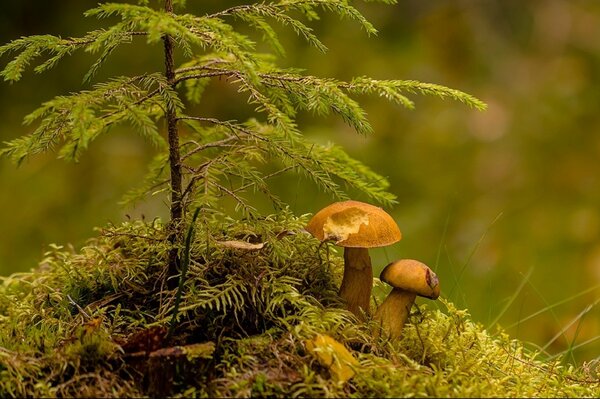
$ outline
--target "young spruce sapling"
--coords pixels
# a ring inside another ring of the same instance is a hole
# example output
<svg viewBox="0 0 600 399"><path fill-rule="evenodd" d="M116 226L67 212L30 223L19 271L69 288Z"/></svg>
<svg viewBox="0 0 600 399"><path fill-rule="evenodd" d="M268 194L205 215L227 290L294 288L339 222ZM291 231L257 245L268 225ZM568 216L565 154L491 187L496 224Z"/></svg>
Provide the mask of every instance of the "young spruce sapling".
<svg viewBox="0 0 600 399"><path fill-rule="evenodd" d="M371 127L362 108L352 96L360 94L375 94L407 108L414 107L407 95L419 93L457 100L477 109L486 108L482 102L463 92L438 85L409 80L379 80L363 76L348 81L312 76L295 69L277 67L275 60L285 53L273 24L287 27L320 51L328 50L308 24L325 12L356 21L368 34L376 34L374 26L347 0L268 0L230 7L214 13L194 14L185 12L192 6L184 0L136 1L103 3L85 13L85 17L118 20L114 25L93 30L80 37L41 35L22 37L0 47L0 55L11 54L12 58L0 73L5 81L17 82L30 65L35 73L41 73L57 65L62 58L79 50L99 55L82 79L86 88L79 92L55 97L25 117L25 124L34 126L29 134L8 142L1 153L19 163L30 156L56 148L60 158L76 161L94 139L118 125L127 125L155 144L157 152L143 186L129 197L135 198L161 190L170 194L168 276L177 275L184 234L183 221L190 206L206 212L218 208L222 196L231 197L246 216L255 216L255 209L242 193L257 189L265 193L276 207L285 205L269 190L268 179L291 170L301 173L338 199L347 198L341 183L364 192L373 201L386 205L392 204L395 197L387 191L387 181L337 146L322 146L306 139L296 122L297 112L303 110L322 115L336 113L360 134L370 134ZM163 52L164 65L155 65L156 72L135 76L116 76L104 82L91 84L98 70L116 49L134 41L143 41ZM200 102L205 87L215 78L227 81L256 109L257 117L246 121L221 120L206 114L192 114L189 110ZM239 30L240 25L247 25L259 32L272 49L272 54L259 53L255 41ZM278 159L282 166L277 172L266 173L260 166L271 159ZM177 48L186 61L176 66L174 52ZM374 0L392 5L397 0Z"/></svg>

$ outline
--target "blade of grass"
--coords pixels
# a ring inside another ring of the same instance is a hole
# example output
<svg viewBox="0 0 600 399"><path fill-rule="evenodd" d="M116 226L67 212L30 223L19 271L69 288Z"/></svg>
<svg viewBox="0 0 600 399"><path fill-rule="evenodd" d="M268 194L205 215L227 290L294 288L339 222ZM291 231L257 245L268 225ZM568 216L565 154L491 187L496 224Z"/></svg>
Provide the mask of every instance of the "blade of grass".
<svg viewBox="0 0 600 399"><path fill-rule="evenodd" d="M566 349L565 356L562 360L566 360L566 358L570 357L574 365L576 363L576 359L574 357L573 348L581 330L582 323L585 317L585 313L579 320L573 337L569 344L568 348Z"/></svg>
<svg viewBox="0 0 600 399"><path fill-rule="evenodd" d="M529 279L533 272L534 268L533 265L524 277L517 289L509 299L506 304L496 317L489 325L487 328L489 331L495 325L506 312L513 303L520 293L529 280Z"/></svg>
<svg viewBox="0 0 600 399"><path fill-rule="evenodd" d="M448 298L451 298L452 295L459 283L461 278L474 255L480 246L487 234L496 222L500 219L503 214L501 211L489 225L484 232L469 254L466 260L458 274L455 285L451 289L449 295L448 293Z"/></svg>
<svg viewBox="0 0 600 399"><path fill-rule="evenodd" d="M444 252L445 252L448 264L449 267L452 272L451 275L452 276L454 285L450 292L447 296L448 299L453 301L455 304L459 305L466 306L466 301L464 297L464 293L463 292L462 305L459 301L458 297L450 299L452 298L449 297L453 294L454 287L458 286L459 282L458 278L456 273L453 272L455 268L454 266L455 264L447 247L448 246L444 246Z"/></svg>
<svg viewBox="0 0 600 399"><path fill-rule="evenodd" d="M555 303L547 306L514 323L505 328L509 329L529 320L547 311L557 307L570 301L593 291L600 288L600 283L599 285L594 286ZM530 282L530 287L533 288L543 301L546 302L534 286Z"/></svg>
<svg viewBox="0 0 600 399"><path fill-rule="evenodd" d="M566 354L568 350L569 351L573 351L596 341L600 340L600 335L598 335L578 344L571 347L567 349L566 350L550 356L545 360L550 361L555 359Z"/></svg>
<svg viewBox="0 0 600 399"><path fill-rule="evenodd" d="M197 218L199 214L200 208L196 208L190 225L187 233L183 257L180 277L171 321L169 329L167 336L167 342L171 337L173 332L176 325L178 312L182 294L184 284L187 271L189 265L190 257L191 242L194 234L194 225Z"/></svg>
<svg viewBox="0 0 600 399"><path fill-rule="evenodd" d="M449 211L445 221L444 227L438 248L436 256L436 258L433 270L436 271L439 264L440 259L442 251L442 248L445 247L444 244L446 240L447 232L449 224L450 216L451 212Z"/></svg>
<svg viewBox="0 0 600 399"><path fill-rule="evenodd" d="M569 299L561 301L557 304L553 305L548 305L548 303L541 292L529 281L530 288L532 288L537 295L547 306L540 311L539 311L534 314L535 315L539 314L546 310L549 310L551 314L553 319L558 326L560 323L559 319L556 313L553 309L555 307L559 304L564 303ZM531 315L529 318L523 319L519 318L519 321L506 328L511 328L517 325L527 319L531 319ZM562 335L566 343L568 340L564 332ZM543 352L547 354L547 350L540 348ZM590 290L586 290L580 294L586 293ZM576 297L580 295L575 295L571 297Z"/></svg>
<svg viewBox="0 0 600 399"><path fill-rule="evenodd" d="M506 328L509 329L518 326L522 323L533 318L546 311L550 311L551 315L558 326L559 322L558 317L554 311L554 308L593 291L600 288L600 284L596 285L569 297L550 305L549 306L542 293L529 281L530 286L538 296L547 306L522 319L514 323ZM545 354L546 358L549 360L568 353L572 356L573 351L583 345L577 345L573 346L575 341L573 339L569 345L572 349L572 351L567 353L568 349L550 358L547 349L548 346L542 347L537 345L537 349ZM565 334L566 329L563 329L558 335L553 338L555 340L560 336L564 337L565 342L569 342ZM597 339L593 339L586 341L586 343L595 341ZM573 362L576 362L573 357ZM578 330L580 325L578 324Z"/></svg>
<svg viewBox="0 0 600 399"><path fill-rule="evenodd" d="M571 326L577 322L584 316L595 306L599 303L600 303L600 298L593 303L589 305L582 311L572 320L565 326L549 341L546 344L543 348L544 350L548 348L557 338L563 335L564 335L565 331L569 329Z"/></svg>

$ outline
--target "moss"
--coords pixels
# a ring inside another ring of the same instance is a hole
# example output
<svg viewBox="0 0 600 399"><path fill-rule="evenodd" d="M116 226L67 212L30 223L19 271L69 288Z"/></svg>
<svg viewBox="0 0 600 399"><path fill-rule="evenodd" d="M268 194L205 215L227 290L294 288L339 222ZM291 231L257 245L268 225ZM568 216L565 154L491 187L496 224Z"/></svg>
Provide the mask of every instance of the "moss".
<svg viewBox="0 0 600 399"><path fill-rule="evenodd" d="M551 362L499 330L492 333L470 319L469 313L440 298L438 308L421 306L413 312L400 340L391 341L372 333L376 323L362 323L342 307L336 293L341 279L342 261L332 247L322 246L302 229L307 220L283 212L276 217L239 221L216 215L203 215L197 222L178 313L172 326L176 291L163 278L168 251L164 227L158 220L152 223L134 222L105 228L79 252L53 245L36 270L4 278L0 293L0 397L36 396L121 397L141 396L232 397L314 396L319 397L600 397L600 372L589 363L583 367L565 366L560 359ZM324 333L344 344L358 361L354 378L341 383L309 353L304 342ZM219 244L227 240L265 244L260 250ZM382 286L373 291L383 295Z"/></svg>

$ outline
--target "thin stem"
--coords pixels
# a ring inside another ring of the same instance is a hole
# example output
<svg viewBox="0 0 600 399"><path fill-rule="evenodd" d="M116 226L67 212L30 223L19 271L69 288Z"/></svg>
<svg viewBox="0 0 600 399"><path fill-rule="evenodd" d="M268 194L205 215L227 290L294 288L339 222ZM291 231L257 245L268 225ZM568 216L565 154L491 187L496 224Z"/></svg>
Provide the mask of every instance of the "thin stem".
<svg viewBox="0 0 600 399"><path fill-rule="evenodd" d="M206 182L207 181L208 169L211 165L222 161L223 156L219 156L211 159L207 161L195 168L190 170L192 176L187 185L185 190L183 191L182 198L186 199L191 192L193 191L194 187L198 180L202 179Z"/></svg>
<svg viewBox="0 0 600 399"><path fill-rule="evenodd" d="M207 62L202 65L188 67L180 68L176 70L175 71L176 74L179 74L194 71L203 70L212 65L223 63L228 63L228 61L223 59L216 58L214 59L208 60Z"/></svg>
<svg viewBox="0 0 600 399"><path fill-rule="evenodd" d="M208 143L202 145L198 144L197 147L192 150L184 155L183 155L182 159L186 159L195 154L204 150L204 149L218 147L222 147L231 146L231 142L237 139L237 137L231 136L221 140Z"/></svg>
<svg viewBox="0 0 600 399"><path fill-rule="evenodd" d="M234 192L231 190L218 183L209 181L209 185L210 183L222 192L228 195L234 199L246 212L247 214L251 214L256 211L256 209L248 204Z"/></svg>
<svg viewBox="0 0 600 399"><path fill-rule="evenodd" d="M230 71L214 71L212 72L208 72L199 74L187 75L182 76L176 79L172 82L176 85L183 81L196 79L200 79L209 77L228 76L233 76L236 74Z"/></svg>
<svg viewBox="0 0 600 399"><path fill-rule="evenodd" d="M68 44L73 45L84 45L94 43L96 42L96 38L87 40L75 38L68 38L63 40L65 41L63 42L68 42ZM132 31L130 32L124 32L123 31L122 36L146 36L149 34L146 32L140 32Z"/></svg>
<svg viewBox="0 0 600 399"><path fill-rule="evenodd" d="M177 318L187 271L190 261L191 243L193 238L194 232L194 225L199 214L200 208L197 208L195 211L187 234L183 259L182 264L181 274L179 280L178 289L176 295L172 318L167 337L168 341L171 337L177 322Z"/></svg>
<svg viewBox="0 0 600 399"><path fill-rule="evenodd" d="M179 136L177 126L177 117L175 108L166 106L165 116L167 123L169 150L170 180L171 186L170 222L171 230L168 239L171 245L168 257L168 276L176 275L179 268L179 259L178 250L176 245L179 240L181 228L181 222L183 214L182 199L182 174ZM171 87L176 88L173 50L173 41L170 35L163 35L165 62L165 76ZM165 10L168 14L173 12L173 0L165 0Z"/></svg>
<svg viewBox="0 0 600 399"><path fill-rule="evenodd" d="M291 169L293 169L293 166L288 166L279 170L264 176L263 179L264 180L277 176ZM233 190L234 193L245 190L246 189L256 184L255 182L250 182Z"/></svg>

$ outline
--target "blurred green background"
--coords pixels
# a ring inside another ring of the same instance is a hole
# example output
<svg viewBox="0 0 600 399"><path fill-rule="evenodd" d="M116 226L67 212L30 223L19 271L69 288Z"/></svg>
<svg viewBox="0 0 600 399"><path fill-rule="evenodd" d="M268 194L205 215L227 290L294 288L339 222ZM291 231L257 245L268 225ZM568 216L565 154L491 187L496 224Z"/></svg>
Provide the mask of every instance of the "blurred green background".
<svg viewBox="0 0 600 399"><path fill-rule="evenodd" d="M555 354L572 348L570 360L584 361L599 357L600 351L600 103L600 2L595 0L481 1L429 0L401 0L399 5L356 4L381 32L371 39L354 23L326 17L312 25L331 51L324 55L308 47L289 30L280 29L288 51L282 65L304 67L309 74L346 79L363 74L382 79L414 79L441 84L471 93L489 104L487 112L477 112L457 103L415 96L417 110L400 109L374 97L360 97L375 130L372 136L360 137L335 117L324 119L302 114L300 127L317 142L333 141L389 179L400 204L389 210L403 230L403 241L391 247L372 251L376 274L390 261L399 258L416 258L431 265L441 276L443 295L468 311L486 327L503 326L512 335ZM50 243L81 245L95 233L93 228L130 217L167 217L167 208L159 197L130 209L116 205L127 190L140 182L153 151L136 133L116 130L94 143L79 164L65 164L51 154L32 158L19 167L0 159L0 275L33 269ZM95 58L79 52L45 75L28 74L20 83L0 85L0 140L9 140L32 130L21 125L22 117L48 98L81 89L81 79ZM0 43L25 35L48 33L65 36L79 36L102 25L81 15L96 4L96 0L65 0L58 2L1 2L0 7ZM142 39L117 51L97 77L98 81L110 76L162 70L161 46L147 47ZM221 81L213 83L197 112L207 116L241 118L249 115L249 106ZM305 181L281 179L273 183L297 214L312 213L333 200ZM211 0L187 1L200 13L241 2Z"/></svg>

